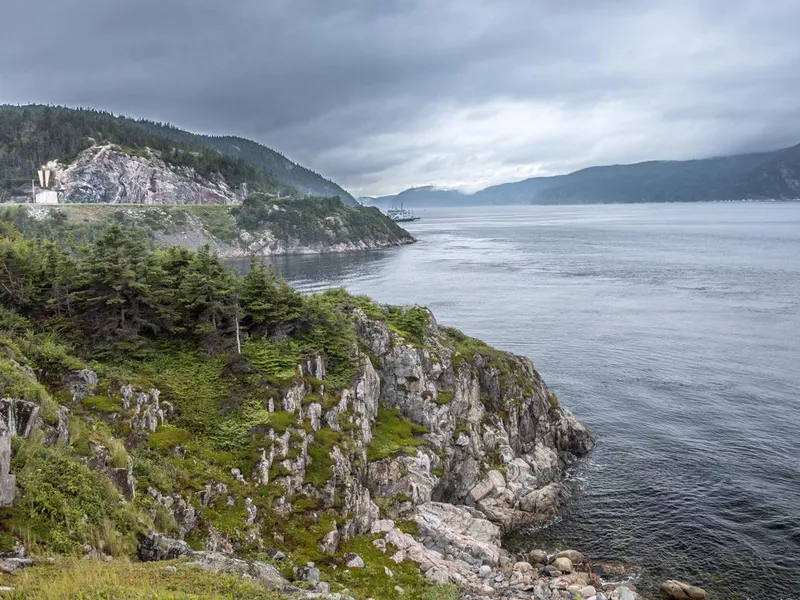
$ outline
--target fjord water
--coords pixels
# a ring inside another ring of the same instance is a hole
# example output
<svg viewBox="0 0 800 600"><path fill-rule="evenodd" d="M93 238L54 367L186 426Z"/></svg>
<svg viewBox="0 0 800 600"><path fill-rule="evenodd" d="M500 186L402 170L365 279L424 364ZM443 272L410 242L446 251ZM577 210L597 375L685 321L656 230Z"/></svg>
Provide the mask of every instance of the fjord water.
<svg viewBox="0 0 800 600"><path fill-rule="evenodd" d="M514 541L526 548L550 544L581 549L595 559L617 559L642 566L644 589L665 578L680 578L703 586L717 598L800 599L800 203L706 203L696 204L478 208L421 211L422 220L407 227L420 241L407 247L355 255L287 258L276 263L287 279L304 291L339 285L382 302L429 305L441 323L455 326L500 348L531 357L553 390L597 434L598 446L574 473L577 492L568 514L545 529L523 533Z"/></svg>

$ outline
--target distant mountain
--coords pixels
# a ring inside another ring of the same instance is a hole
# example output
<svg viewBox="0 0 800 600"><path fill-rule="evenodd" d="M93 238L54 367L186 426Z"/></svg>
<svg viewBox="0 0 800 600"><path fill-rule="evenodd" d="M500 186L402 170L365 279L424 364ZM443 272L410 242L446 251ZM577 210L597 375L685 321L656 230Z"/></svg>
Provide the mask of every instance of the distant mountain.
<svg viewBox="0 0 800 600"><path fill-rule="evenodd" d="M396 195L370 199L368 203L385 206L403 203L407 207L422 207L464 205L625 203L648 202L735 200L777 200L800 199L800 145L774 151L685 161L651 161L634 164L591 167L562 176L540 177L488 187L473 194L464 194L451 190L442 190L430 186L410 189Z"/></svg>
<svg viewBox="0 0 800 600"><path fill-rule="evenodd" d="M386 209L394 206L398 207L402 204L405 208L420 208L428 206L454 206L470 204L471 196L454 190L447 190L430 186L423 186L409 189L394 195L369 198L360 198L364 203Z"/></svg>
<svg viewBox="0 0 800 600"><path fill-rule="evenodd" d="M216 137L190 133L167 124L132 119L100 111L36 105L22 106L0 105L0 199L25 190L38 167L50 161L69 163L84 150L96 144L115 144L129 152L140 153L148 149L153 150L169 166L176 169L188 168L202 178L221 176L231 188L247 183L248 189L284 195L338 196L347 204L356 204L355 199L337 184L306 168L291 161L279 153L253 141L231 136Z"/></svg>
<svg viewBox="0 0 800 600"><path fill-rule="evenodd" d="M634 164L593 167L562 176L532 179L490 187L474 194L481 204L492 203L572 204L616 202L620 203L649 202L766 199L800 199L800 145L776 151L685 161L653 161Z"/></svg>

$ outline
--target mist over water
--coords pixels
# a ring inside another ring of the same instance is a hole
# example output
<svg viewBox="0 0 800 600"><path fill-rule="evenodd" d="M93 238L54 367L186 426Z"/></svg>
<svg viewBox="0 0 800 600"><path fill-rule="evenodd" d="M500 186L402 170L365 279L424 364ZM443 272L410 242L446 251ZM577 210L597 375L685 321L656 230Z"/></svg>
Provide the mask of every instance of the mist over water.
<svg viewBox="0 0 800 600"><path fill-rule="evenodd" d="M594 559L614 559L639 564L644 570L643 588L670 577L702 585L717 598L800 599L800 203L719 204L617 205L474 208L420 211L423 220L408 226L420 243L396 249L343 256L292 257L275 261L286 278L302 291L337 286L390 303L428 305L443 324L455 326L500 348L531 357L551 388L597 434L598 446L574 473L577 492L568 514L543 530L522 533L511 543L526 547L555 545L580 549Z"/></svg>

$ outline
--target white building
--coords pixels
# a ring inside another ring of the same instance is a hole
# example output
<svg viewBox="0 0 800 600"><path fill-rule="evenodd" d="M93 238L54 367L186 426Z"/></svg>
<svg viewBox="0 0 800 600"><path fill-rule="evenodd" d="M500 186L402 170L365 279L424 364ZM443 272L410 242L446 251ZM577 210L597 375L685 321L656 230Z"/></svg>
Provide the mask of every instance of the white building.
<svg viewBox="0 0 800 600"><path fill-rule="evenodd" d="M58 192L53 190L41 189L36 192L35 199L35 204L58 204Z"/></svg>

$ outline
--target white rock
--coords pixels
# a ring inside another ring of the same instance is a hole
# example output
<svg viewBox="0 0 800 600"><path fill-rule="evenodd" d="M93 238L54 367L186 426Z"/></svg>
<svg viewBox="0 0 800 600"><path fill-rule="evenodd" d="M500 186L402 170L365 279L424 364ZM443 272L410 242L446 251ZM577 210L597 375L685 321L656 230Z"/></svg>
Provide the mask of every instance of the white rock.
<svg viewBox="0 0 800 600"><path fill-rule="evenodd" d="M360 556L356 554L351 553L345 556L346 561L347 559L346 566L349 568L353 568L360 569L365 567L365 564L363 560Z"/></svg>

